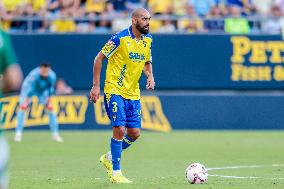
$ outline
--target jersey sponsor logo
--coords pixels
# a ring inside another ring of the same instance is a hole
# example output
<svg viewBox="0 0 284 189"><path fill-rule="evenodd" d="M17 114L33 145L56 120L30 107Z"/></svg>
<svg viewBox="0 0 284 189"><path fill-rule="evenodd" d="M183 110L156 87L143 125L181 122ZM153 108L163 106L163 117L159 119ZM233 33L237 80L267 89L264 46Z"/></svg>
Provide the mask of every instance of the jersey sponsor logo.
<svg viewBox="0 0 284 189"><path fill-rule="evenodd" d="M58 124L77 124L85 122L85 115L88 105L88 98L85 96L53 96L52 99L54 110L58 118ZM38 98L34 97L31 102L30 108L27 110L26 114L25 125L28 126L46 125L49 123L48 116L47 112L42 104L39 103ZM17 96L10 97L5 97L0 100L3 104L3 108L1 113L4 119L4 128L8 129L9 128L14 128L16 124L17 114L18 109L19 105Z"/></svg>
<svg viewBox="0 0 284 189"><path fill-rule="evenodd" d="M133 52L130 52L129 55L129 59L130 59L135 62L140 62L144 60L145 60L145 55L143 53L141 54Z"/></svg>
<svg viewBox="0 0 284 189"><path fill-rule="evenodd" d="M143 111L139 111L142 117L142 128L152 130L158 131L167 132L171 131L172 128L168 120L163 111L163 108L161 103L159 97L155 96L143 96L141 99L141 110ZM104 106L103 97L100 97L96 104L94 104L95 114L95 119L98 125L103 125L108 126L110 125L110 121L107 115L107 113Z"/></svg>

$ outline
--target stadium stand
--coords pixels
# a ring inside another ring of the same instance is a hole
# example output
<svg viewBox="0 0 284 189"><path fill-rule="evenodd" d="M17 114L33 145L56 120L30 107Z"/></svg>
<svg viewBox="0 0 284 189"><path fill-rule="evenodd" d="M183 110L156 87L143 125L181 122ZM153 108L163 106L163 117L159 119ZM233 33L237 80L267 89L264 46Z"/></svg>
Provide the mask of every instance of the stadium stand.
<svg viewBox="0 0 284 189"><path fill-rule="evenodd" d="M120 30L130 24L129 15L132 10L138 7L144 7L150 10L153 16L151 23L151 33L220 33L243 34L253 34L257 33L270 34L279 34L284 26L282 17L284 16L284 0L181 0L163 0L163 4L158 0L0 0L0 16L1 27L11 33L65 33L69 32L78 33L112 33Z"/></svg>

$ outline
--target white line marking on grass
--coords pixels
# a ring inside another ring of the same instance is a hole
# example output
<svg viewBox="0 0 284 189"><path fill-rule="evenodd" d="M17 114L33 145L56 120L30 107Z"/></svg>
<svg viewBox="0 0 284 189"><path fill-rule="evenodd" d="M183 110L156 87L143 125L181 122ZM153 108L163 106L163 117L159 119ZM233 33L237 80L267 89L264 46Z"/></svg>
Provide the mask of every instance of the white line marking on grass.
<svg viewBox="0 0 284 189"><path fill-rule="evenodd" d="M63 181L67 179L65 178L58 178L54 180L58 181Z"/></svg>
<svg viewBox="0 0 284 189"><path fill-rule="evenodd" d="M233 166L218 167L212 168L208 168L208 170L221 170L230 169L234 169L249 168L255 168L270 167L280 167L284 166L284 164L274 164L270 165L249 165Z"/></svg>
<svg viewBox="0 0 284 189"><path fill-rule="evenodd" d="M277 180L284 180L284 178L273 178L261 177L247 176L249 177L241 176L236 176L220 175L215 174L211 175L212 174L208 175L214 177L226 178L241 179L262 179Z"/></svg>
<svg viewBox="0 0 284 189"><path fill-rule="evenodd" d="M228 178L243 179L258 179L263 177L250 177L238 176L234 176L222 175L212 174L214 175L209 174L211 175L207 175L210 176L215 177Z"/></svg>
<svg viewBox="0 0 284 189"><path fill-rule="evenodd" d="M250 165L234 166L218 167L212 168L208 168L208 171L215 170L235 169L250 168L254 168L271 167L283 167L284 165L284 164L273 164L271 165ZM213 174L209 174L209 176L216 177L224 178L241 179L257 179L280 180L284 180L284 178L275 178L263 177L245 176L235 176L223 175Z"/></svg>
<svg viewBox="0 0 284 189"><path fill-rule="evenodd" d="M284 164L272 164L273 167L283 167L284 165Z"/></svg>
<svg viewBox="0 0 284 189"><path fill-rule="evenodd" d="M265 165L246 165L248 166L245 165L243 166L232 166L220 167L212 168L208 168L208 170L218 170L233 169L248 168L258 168L265 167Z"/></svg>

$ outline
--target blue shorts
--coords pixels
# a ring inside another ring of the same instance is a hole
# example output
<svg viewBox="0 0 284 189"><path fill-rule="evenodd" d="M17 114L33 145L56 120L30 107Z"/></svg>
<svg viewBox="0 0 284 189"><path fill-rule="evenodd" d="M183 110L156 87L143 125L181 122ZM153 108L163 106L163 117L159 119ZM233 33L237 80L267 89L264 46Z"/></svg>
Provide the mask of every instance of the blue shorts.
<svg viewBox="0 0 284 189"><path fill-rule="evenodd" d="M104 103L106 111L108 116L111 121L111 126L124 126L130 128L141 128L141 107L140 100L131 100L125 99L121 96L119 95L109 94L105 94L104 97Z"/></svg>

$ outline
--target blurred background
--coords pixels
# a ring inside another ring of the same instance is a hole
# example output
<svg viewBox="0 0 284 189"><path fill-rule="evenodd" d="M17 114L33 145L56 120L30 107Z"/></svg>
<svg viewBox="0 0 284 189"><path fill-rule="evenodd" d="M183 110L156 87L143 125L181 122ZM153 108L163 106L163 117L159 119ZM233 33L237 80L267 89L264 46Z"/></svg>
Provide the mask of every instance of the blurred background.
<svg viewBox="0 0 284 189"><path fill-rule="evenodd" d="M283 0L166 0L162 1L156 0L0 0L1 24L3 28L11 33L104 33L111 33L116 32L128 26L130 21L129 15L136 7L146 7L152 14L151 33L182 33L191 34L196 33L209 34L213 33L248 34L280 34L283 23L284 4Z"/></svg>
<svg viewBox="0 0 284 189"><path fill-rule="evenodd" d="M104 108L103 97L95 104L89 102L89 94L92 84L94 58L113 34L131 25L130 13L137 7L144 7L149 10L152 16L150 30L153 36L152 58L156 87L155 91L145 91L145 77L141 77L140 86L142 93L141 103L142 111L142 127L153 132L143 131L141 138L123 159L127 176L135 182L135 188L187 188L188 184L184 177L184 170L190 163L200 162L208 168L217 167L210 174L222 174L211 178L205 188L278 188L284 188L283 176L284 82L284 0L0 0L0 26L9 36L18 61L14 62L12 50L8 51L3 48L3 41L9 41L7 36L0 32L0 73L3 73L7 65L3 66L3 62L17 63L21 68L24 77L42 62L48 62L57 75L56 92L52 100L64 142L62 145L51 142L49 132L25 132L23 142L19 144L13 142L14 132L19 105L18 100L19 91L20 71L13 71L8 74L13 82L12 92L6 93L0 100L3 107L1 112L4 119L4 128L12 131L5 132L11 148L10 187L15 189L24 188L110 188L107 178L97 159L108 150L111 133L110 123ZM48 131L48 114L34 97L32 103L26 114L25 130L41 130ZM101 93L103 88L107 62L103 64L101 80ZM226 169L236 165L243 169ZM5 76L5 72L0 78L0 86ZM8 58L4 58L1 53L6 53ZM80 132L92 130L96 132Z"/></svg>
<svg viewBox="0 0 284 189"><path fill-rule="evenodd" d="M283 91L284 87L284 45L281 34L284 30L284 0L126 0L0 0L1 28L10 34L19 63L25 76L42 61L46 61L50 63L58 78L56 94L54 101L61 128L98 129L105 129L109 122L105 113L102 101L95 105L88 103L88 95L92 81L92 73L93 59L112 34L125 28L131 24L130 14L136 7L144 7L152 13L150 28L154 40L153 51L153 64L157 90L153 92L144 92L145 78L141 78L142 100L144 112L143 127L149 129L167 131L174 129L284 129ZM14 128L17 109L17 96L3 99L6 118L5 128ZM47 121L46 115L37 113L37 101L34 100L28 116L27 126L45 125ZM102 82L105 77L105 63L102 73ZM18 95L17 91L10 95Z"/></svg>

